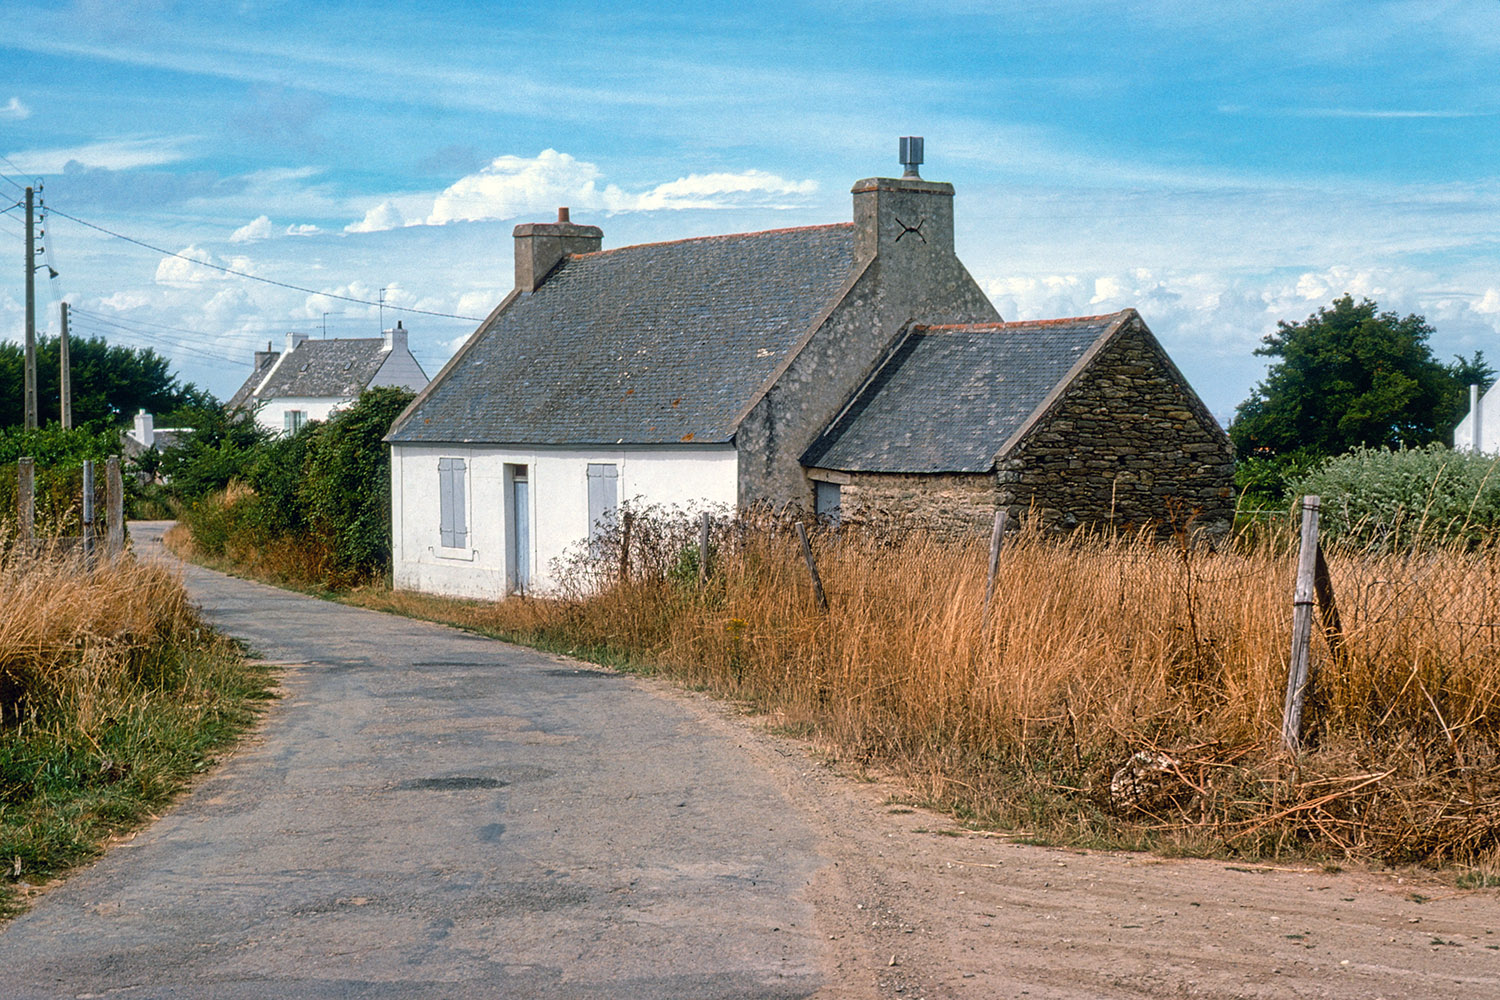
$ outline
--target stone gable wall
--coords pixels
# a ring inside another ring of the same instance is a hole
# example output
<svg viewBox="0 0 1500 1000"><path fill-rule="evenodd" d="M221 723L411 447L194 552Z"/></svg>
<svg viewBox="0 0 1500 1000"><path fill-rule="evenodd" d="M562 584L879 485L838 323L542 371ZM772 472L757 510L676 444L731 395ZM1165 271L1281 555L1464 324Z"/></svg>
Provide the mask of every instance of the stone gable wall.
<svg viewBox="0 0 1500 1000"><path fill-rule="evenodd" d="M1084 523L1111 523L1121 526L1170 523L1174 516L1194 515L1194 525L1211 532L1225 532L1232 524L1234 505L1232 444L1199 400L1179 380L1174 367L1138 318L1109 344L996 470L1000 500L1016 517L1035 507L1049 523L1065 528Z"/></svg>

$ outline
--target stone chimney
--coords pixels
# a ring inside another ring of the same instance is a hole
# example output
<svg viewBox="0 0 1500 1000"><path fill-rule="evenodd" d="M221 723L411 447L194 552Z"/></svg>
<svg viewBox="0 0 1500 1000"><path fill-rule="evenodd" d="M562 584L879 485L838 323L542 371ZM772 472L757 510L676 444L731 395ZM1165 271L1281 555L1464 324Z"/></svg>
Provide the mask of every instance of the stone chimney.
<svg viewBox="0 0 1500 1000"><path fill-rule="evenodd" d="M524 292L531 292L539 288L551 272L567 255L596 252L602 247L602 230L594 226L571 224L568 207L559 207L557 222L524 224L516 226L514 230L514 263L516 288Z"/></svg>
<svg viewBox="0 0 1500 1000"><path fill-rule="evenodd" d="M923 180L918 174L923 144L921 137L902 137L900 145L905 176L898 178L872 178L859 181L852 187L856 259L862 262L876 256L898 263L916 263L937 256L951 257L953 253L953 190L952 184Z"/></svg>
<svg viewBox="0 0 1500 1000"><path fill-rule="evenodd" d="M399 319L395 327L384 331L384 342L382 350L387 352L408 350L408 333Z"/></svg>
<svg viewBox="0 0 1500 1000"><path fill-rule="evenodd" d="M154 445L154 416L142 408L134 417L134 438L144 447L150 450Z"/></svg>
<svg viewBox="0 0 1500 1000"><path fill-rule="evenodd" d="M272 350L272 344L269 340L265 351L254 351L253 372L258 373L263 371L280 356L280 352Z"/></svg>
<svg viewBox="0 0 1500 1000"><path fill-rule="evenodd" d="M308 334L289 331L286 335L286 351L289 353L295 350L298 345L305 342L310 339Z"/></svg>

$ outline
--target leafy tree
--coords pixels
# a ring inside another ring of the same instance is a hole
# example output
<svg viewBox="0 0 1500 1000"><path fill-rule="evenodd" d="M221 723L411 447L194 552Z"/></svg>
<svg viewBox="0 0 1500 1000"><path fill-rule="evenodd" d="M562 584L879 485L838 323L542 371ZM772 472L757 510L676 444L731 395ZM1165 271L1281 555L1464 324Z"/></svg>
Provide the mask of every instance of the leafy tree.
<svg viewBox="0 0 1500 1000"><path fill-rule="evenodd" d="M1471 359L1458 358L1449 366L1434 359L1428 342L1433 330L1421 316L1378 312L1376 303L1344 296L1299 323L1279 322L1277 331L1266 336L1256 354L1277 359L1250 397L1239 406L1230 434L1242 459L1260 460L1260 473L1284 464L1289 471L1305 469L1311 460L1343 453L1353 448L1415 447L1446 438L1465 409L1469 381L1492 382L1495 373L1478 351Z"/></svg>
<svg viewBox="0 0 1500 1000"><path fill-rule="evenodd" d="M390 448L383 440L395 419L415 397L408 391L394 386L366 390L352 407L339 413L318 431L308 450L302 494L311 532L329 542L337 569L358 577L386 571L390 564L391 538Z"/></svg>
<svg viewBox="0 0 1500 1000"><path fill-rule="evenodd" d="M127 423L140 408L159 415L173 416L185 409L201 410L215 405L211 395L191 384L183 384L171 373L169 361L149 348L130 348L110 345L101 337L70 339L70 356L73 422L76 426L117 427ZM24 345L0 342L0 427L24 425ZM60 337L41 337L36 344L38 418L41 425L59 420L60 380L59 361Z"/></svg>
<svg viewBox="0 0 1500 1000"><path fill-rule="evenodd" d="M245 478L268 434L245 416L229 416L218 408L187 411L181 414L183 424L193 431L161 455L157 470L169 480L169 493L175 500L192 502L226 487L231 480Z"/></svg>

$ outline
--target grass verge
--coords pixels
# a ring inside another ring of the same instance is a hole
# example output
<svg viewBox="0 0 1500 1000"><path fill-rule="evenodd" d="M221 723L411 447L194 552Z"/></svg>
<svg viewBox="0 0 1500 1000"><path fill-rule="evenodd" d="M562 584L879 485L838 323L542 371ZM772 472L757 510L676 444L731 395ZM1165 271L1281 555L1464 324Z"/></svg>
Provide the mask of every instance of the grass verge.
<svg viewBox="0 0 1500 1000"><path fill-rule="evenodd" d="M179 578L163 567L123 558L86 572L74 559L50 552L37 558L0 545L0 686L0 917L14 916L46 881L98 855L109 840L148 821L252 724L274 685L270 668L248 661L235 645L203 626L189 604Z"/></svg>

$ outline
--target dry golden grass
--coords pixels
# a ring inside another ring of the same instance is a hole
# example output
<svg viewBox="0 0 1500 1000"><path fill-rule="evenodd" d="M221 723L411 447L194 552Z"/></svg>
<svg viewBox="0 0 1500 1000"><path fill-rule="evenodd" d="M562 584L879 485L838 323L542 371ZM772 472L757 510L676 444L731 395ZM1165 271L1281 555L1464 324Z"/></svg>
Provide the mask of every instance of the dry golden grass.
<svg viewBox="0 0 1500 1000"><path fill-rule="evenodd" d="M982 619L988 539L953 544L913 532L877 536L845 529L813 538L831 610L819 611L795 538L784 523L723 524L716 530L710 583L696 587L694 530L639 518L634 525L631 580L615 580L618 557L573 563L572 597L467 603L364 586L345 595L357 603L472 627L607 663L653 670L767 713L786 729L818 739L843 759L900 773L916 800L948 808L961 817L1045 840L1246 856L1305 855L1493 868L1500 859L1500 548L1398 554L1334 552L1330 560L1345 633L1342 657L1315 638L1316 689L1308 708L1308 751L1293 758L1280 747L1295 558L1292 533L1278 530L1213 551L1137 537L1054 536L1034 527L1012 534L1002 553L991 620Z"/></svg>
<svg viewBox="0 0 1500 1000"><path fill-rule="evenodd" d="M204 630L177 575L159 565L129 558L101 559L93 570L56 545L35 553L0 537L0 859L0 918L18 910L27 888L96 853L107 836L143 821L253 719L252 704L268 696L269 675L264 667L246 663L229 643Z"/></svg>
<svg viewBox="0 0 1500 1000"><path fill-rule="evenodd" d="M954 545L914 533L886 539L846 532L817 537L814 548L832 608L819 612L794 537L762 527L722 534L710 586L699 593L691 575L654 574L570 600L518 600L488 604L366 591L360 602L490 630L599 659L649 667L772 714L781 725L824 741L843 758L899 771L921 801L945 806L963 817L1055 841L1257 856L1293 854L1491 867L1500 841L1500 765L1496 752L1500 690L1500 553L1448 551L1409 555L1334 554L1332 570L1346 634L1342 658L1316 639L1317 688L1309 709L1309 750L1295 759L1280 748L1295 554L1284 541L1266 540L1213 553L1139 538L1076 537L1065 542L1033 529L1006 541L990 623L982 621L987 539Z"/></svg>

